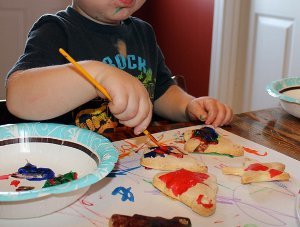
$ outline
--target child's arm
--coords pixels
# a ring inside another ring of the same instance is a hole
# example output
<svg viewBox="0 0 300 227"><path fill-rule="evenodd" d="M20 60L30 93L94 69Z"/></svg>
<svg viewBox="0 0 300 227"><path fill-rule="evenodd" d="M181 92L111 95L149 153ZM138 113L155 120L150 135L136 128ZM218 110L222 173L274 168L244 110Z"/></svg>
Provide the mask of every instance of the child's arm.
<svg viewBox="0 0 300 227"><path fill-rule="evenodd" d="M194 99L195 98L189 95L176 85L173 85L169 87L169 88L161 97L154 102L154 112L158 115L165 118L170 120L182 122L184 121L188 121L185 111L187 106L190 101Z"/></svg>
<svg viewBox="0 0 300 227"><path fill-rule="evenodd" d="M202 97L196 98L188 94L176 85L172 85L154 104L154 111L159 115L165 118L176 121L200 120L205 121L205 124L212 124L214 127L221 126L228 124L231 122L233 115L231 108L215 99L208 97Z"/></svg>
<svg viewBox="0 0 300 227"><path fill-rule="evenodd" d="M23 71L18 71L14 73L9 77L7 85L7 106L11 113L20 118L31 120L45 120L59 116L85 103L94 98L98 95L104 98L104 96L99 92L85 79L80 74L71 64L36 68ZM108 91L113 101L108 105L113 115L121 121L124 125L135 128L135 133L138 134L147 128L152 116L152 105L146 90L140 81L127 73L119 69L97 61L83 61L79 63Z"/></svg>

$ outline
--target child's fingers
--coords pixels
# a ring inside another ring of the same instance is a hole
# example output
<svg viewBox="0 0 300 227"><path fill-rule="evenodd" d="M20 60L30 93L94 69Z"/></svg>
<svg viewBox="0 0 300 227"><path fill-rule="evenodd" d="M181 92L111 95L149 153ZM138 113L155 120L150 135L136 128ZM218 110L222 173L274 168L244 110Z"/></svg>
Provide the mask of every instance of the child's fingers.
<svg viewBox="0 0 300 227"><path fill-rule="evenodd" d="M135 135L139 135L140 134L147 128L151 121L152 117L152 111L149 111L148 115L139 125L134 128L134 131Z"/></svg>
<svg viewBox="0 0 300 227"><path fill-rule="evenodd" d="M227 125L232 121L233 117L233 113L231 108L226 105L225 106L226 110L226 114L224 119L222 123L221 122L222 127L223 125Z"/></svg>
<svg viewBox="0 0 300 227"><path fill-rule="evenodd" d="M213 98L207 97L201 97L203 98L198 98L191 101L188 106L187 109L191 120L200 119L198 120L205 121L205 124L209 125L213 125L215 127L222 126L230 123L233 117L233 114L231 108L224 104Z"/></svg>
<svg viewBox="0 0 300 227"><path fill-rule="evenodd" d="M215 127L222 126L223 120L225 119L226 115L226 107L222 104L218 102L215 103L217 110L215 111L217 111L215 119L210 123Z"/></svg>
<svg viewBox="0 0 300 227"><path fill-rule="evenodd" d="M131 113L130 113L127 115L131 118L121 119L120 123L121 123L129 127L135 127L140 126L138 129L143 126L142 123L143 122L149 117L149 113L153 114L152 113L152 104L150 100L148 99L142 99L134 103L137 107L137 112L136 110L135 115L131 115ZM144 126L147 127L148 125ZM130 110L131 109L127 110L130 111Z"/></svg>
<svg viewBox="0 0 300 227"><path fill-rule="evenodd" d="M216 104L215 100L211 99L207 99L206 101L205 99L204 106L204 110L206 110L207 114L207 118L205 122L205 124L212 124L215 120L217 118L218 110L218 106Z"/></svg>
<svg viewBox="0 0 300 227"><path fill-rule="evenodd" d="M215 127L226 125L230 123L232 119L233 114L231 108L219 102L216 103L217 109L217 115L215 119L211 124Z"/></svg>
<svg viewBox="0 0 300 227"><path fill-rule="evenodd" d="M213 99L209 99L199 98L200 99L195 99L190 102L187 108L190 120L199 120L203 122L205 122L205 124L210 124L215 119L217 111Z"/></svg>
<svg viewBox="0 0 300 227"><path fill-rule="evenodd" d="M207 118L205 122L205 124L210 124L214 126L215 127L222 126L228 124L232 119L232 111L229 107L214 99L206 99L204 103L204 108L207 112Z"/></svg>
<svg viewBox="0 0 300 227"><path fill-rule="evenodd" d="M118 99L118 100L122 100L122 103L113 103L114 106L111 106L111 111L114 116L123 124L129 120L133 119L138 113L139 111L139 102L138 96L133 95L127 96L127 94L125 100L123 97ZM126 126L131 127L131 126L126 124Z"/></svg>

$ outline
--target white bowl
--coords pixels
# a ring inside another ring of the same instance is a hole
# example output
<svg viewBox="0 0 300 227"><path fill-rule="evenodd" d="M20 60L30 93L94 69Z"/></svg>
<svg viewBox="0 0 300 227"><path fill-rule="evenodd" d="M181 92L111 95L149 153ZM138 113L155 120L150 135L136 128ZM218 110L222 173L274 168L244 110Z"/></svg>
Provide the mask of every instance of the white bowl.
<svg viewBox="0 0 300 227"><path fill-rule="evenodd" d="M300 77L288 77L290 78L285 78L271 82L271 84L267 85L266 89L271 96L279 98L280 103L283 109L292 115L296 117L300 118Z"/></svg>
<svg viewBox="0 0 300 227"><path fill-rule="evenodd" d="M111 172L118 158L118 152L108 139L94 132L73 126L62 125L58 124L36 123L26 123L22 124L6 125L0 127L0 218L25 218L38 217L52 213L61 209L71 204L80 198L89 188L93 184L99 181ZM68 173L71 171L78 173L78 178L69 182L54 186L42 188L46 180L32 180L20 178L10 174L18 172L19 167L24 167L28 162L39 168L47 168L52 170L56 177ZM26 191L15 191L21 186L30 186L34 189Z"/></svg>

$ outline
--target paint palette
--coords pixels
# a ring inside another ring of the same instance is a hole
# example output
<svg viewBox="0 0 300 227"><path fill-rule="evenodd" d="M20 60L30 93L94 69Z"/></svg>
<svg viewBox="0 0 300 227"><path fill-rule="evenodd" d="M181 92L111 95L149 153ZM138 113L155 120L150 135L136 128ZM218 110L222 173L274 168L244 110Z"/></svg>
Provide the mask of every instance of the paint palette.
<svg viewBox="0 0 300 227"><path fill-rule="evenodd" d="M71 204L81 197L89 188L93 184L104 178L113 168L118 159L118 152L108 139L91 131L72 126L56 124L38 123L25 123L20 124L1 126L0 129L0 218L24 218L37 217L49 214L59 210Z"/></svg>

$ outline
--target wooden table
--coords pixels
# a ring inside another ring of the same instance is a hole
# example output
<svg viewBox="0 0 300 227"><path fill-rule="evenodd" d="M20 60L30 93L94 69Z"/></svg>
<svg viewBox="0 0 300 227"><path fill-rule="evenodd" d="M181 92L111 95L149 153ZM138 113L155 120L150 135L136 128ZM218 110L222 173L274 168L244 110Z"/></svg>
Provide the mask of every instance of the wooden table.
<svg viewBox="0 0 300 227"><path fill-rule="evenodd" d="M279 108L273 108L238 114L234 116L232 123L229 126L221 127L225 130L257 143L275 150L300 161L300 119L297 118L285 112L282 108L278 107ZM149 126L148 130L153 133L191 126L199 124L199 122L194 122L178 123L167 121L155 121ZM110 140L115 141L135 137L132 130L128 129L120 129L115 133L107 136Z"/></svg>
<svg viewBox="0 0 300 227"><path fill-rule="evenodd" d="M228 131L250 140L262 145L268 147L284 154L300 161L300 119L293 116L284 111L282 108L271 108L273 109L268 109L251 112L244 113L236 115L230 127L224 127L224 129Z"/></svg>
<svg viewBox="0 0 300 227"><path fill-rule="evenodd" d="M267 109L243 113L235 115L231 125L222 127L225 130L238 135L252 141L275 150L300 161L300 119L292 116L279 107L275 108ZM199 124L199 122L191 122L179 123L162 120L152 122L148 129L151 133L155 133L169 130L191 126ZM24 121L13 116L8 112L5 104L5 100L0 100L0 125L10 123L19 123ZM106 135L111 141L116 141L135 137L133 130L126 128L120 128L115 133Z"/></svg>

